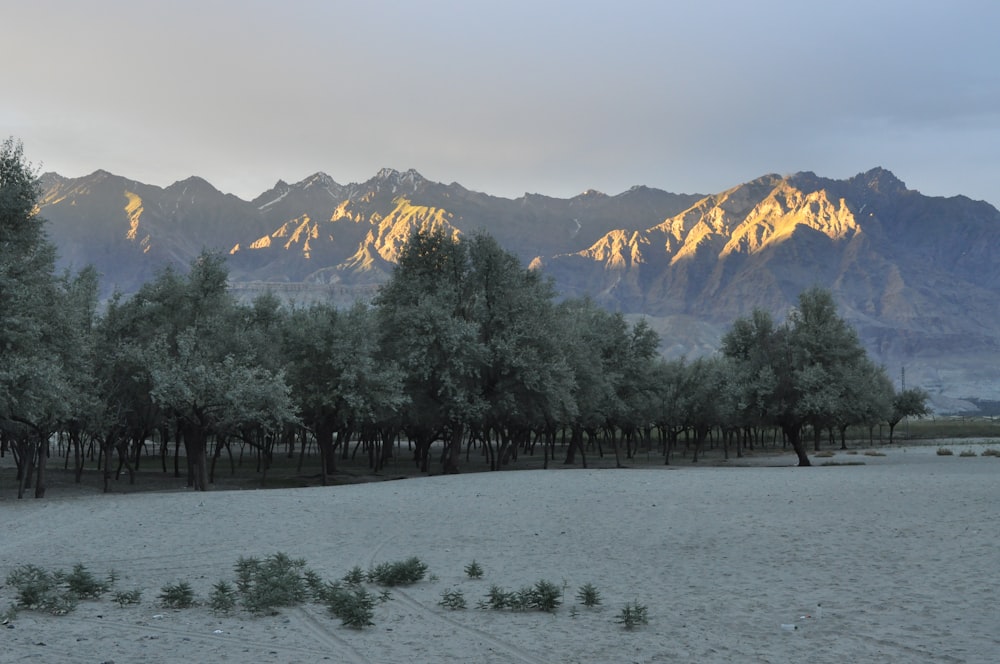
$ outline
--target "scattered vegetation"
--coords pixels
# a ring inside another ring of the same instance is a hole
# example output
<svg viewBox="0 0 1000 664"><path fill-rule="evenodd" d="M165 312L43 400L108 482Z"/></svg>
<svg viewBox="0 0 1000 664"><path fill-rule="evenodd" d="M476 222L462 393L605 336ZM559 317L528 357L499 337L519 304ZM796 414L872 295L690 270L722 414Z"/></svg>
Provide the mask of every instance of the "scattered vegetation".
<svg viewBox="0 0 1000 664"><path fill-rule="evenodd" d="M16 568L7 575L6 584L16 590L15 607L43 612L55 615L65 615L76 607L80 598L70 590L66 581L66 574L61 571L52 572L31 564L26 564Z"/></svg>
<svg viewBox="0 0 1000 664"><path fill-rule="evenodd" d="M959 455L961 457L974 457L978 456L976 452L975 451L970 449L967 449L962 451Z"/></svg>
<svg viewBox="0 0 1000 664"><path fill-rule="evenodd" d="M629 631L640 625L644 625L648 624L648 616L647 607L638 603L638 601L634 601L625 605L621 610L615 622L619 624Z"/></svg>
<svg viewBox="0 0 1000 664"><path fill-rule="evenodd" d="M214 613L227 614L241 606L252 614L274 614L276 608L311 601L324 605L346 628L363 629L374 625L374 611L378 603L392 598L384 587L377 596L364 587L367 582L389 587L412 584L424 578L428 566L416 557L396 562L377 565L365 573L356 565L340 581L326 582L301 559L294 559L280 552L264 558L240 557L234 565L235 584L222 579L213 585L207 604ZM97 599L110 590L117 578L112 571L105 580L98 579L81 564L75 565L69 574L59 571L53 572L31 564L19 566L7 575L6 584L16 590L16 602L0 615L0 619L12 620L20 609L37 610L59 615L72 611L81 599ZM511 592L496 584L491 585L487 594L478 604L479 609L554 612L563 604L567 582L560 585L544 579ZM177 609L197 606L195 591L187 581L163 585L157 599L162 607ZM615 620L629 630L648 623L647 608L636 601L625 605ZM452 588L442 592L437 605L452 611L467 609L467 601L462 589ZM584 607L596 607L602 604L601 594L592 583L578 587L576 598ZM111 598L122 607L140 603L142 590L115 591ZM464 568L468 578L482 578L482 568L474 561ZM571 618L580 615L576 604L570 610Z"/></svg>
<svg viewBox="0 0 1000 664"><path fill-rule="evenodd" d="M864 453L865 456L876 457L883 457L887 455L880 451L876 450L866 450Z"/></svg>
<svg viewBox="0 0 1000 664"><path fill-rule="evenodd" d="M1000 449L992 448L988 448L983 451L981 455L985 457L1000 457Z"/></svg>
<svg viewBox="0 0 1000 664"><path fill-rule="evenodd" d="M953 455L953 451L949 448L945 447L939 447L936 452L938 456L948 456Z"/></svg>

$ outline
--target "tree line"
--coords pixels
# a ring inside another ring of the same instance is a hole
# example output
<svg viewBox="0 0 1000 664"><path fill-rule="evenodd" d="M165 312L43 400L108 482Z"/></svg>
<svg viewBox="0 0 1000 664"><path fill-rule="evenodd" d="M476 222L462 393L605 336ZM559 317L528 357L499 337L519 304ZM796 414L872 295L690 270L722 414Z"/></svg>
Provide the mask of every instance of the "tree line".
<svg viewBox="0 0 1000 664"><path fill-rule="evenodd" d="M439 462L443 472L458 472L462 451L477 445L490 468L499 470L525 449L543 453L546 467L559 454L565 464L583 463L594 442L614 453L617 464L640 448L658 448L667 464L682 435L695 455L713 432L738 455L768 430L777 430L808 466L803 434L842 436L850 425L896 424L903 416L924 414L926 394L919 390L896 391L883 368L870 361L852 328L839 317L830 292L815 288L800 294L799 305L780 325L761 310L732 324L716 356L666 361L658 352L660 338L643 320L633 323L584 299L558 301L551 283L484 234L466 238L432 226L415 232L373 303L342 310L326 304L291 306L266 293L245 304L229 292L224 257L205 251L184 274L168 267L131 297L116 296L99 307L97 273L89 267L76 274L55 274L55 252L37 212L39 182L19 143L9 138L0 149L0 451L15 458L19 498L33 483L36 497L44 496L46 463L56 434L68 443L79 482L88 449L98 449L106 491L113 471L134 474L148 439L174 445L175 474L182 455L190 487L207 489L217 459L235 443L255 449L265 469L277 447L317 448L323 483L352 443L377 471L397 453L402 439L422 472Z"/></svg>

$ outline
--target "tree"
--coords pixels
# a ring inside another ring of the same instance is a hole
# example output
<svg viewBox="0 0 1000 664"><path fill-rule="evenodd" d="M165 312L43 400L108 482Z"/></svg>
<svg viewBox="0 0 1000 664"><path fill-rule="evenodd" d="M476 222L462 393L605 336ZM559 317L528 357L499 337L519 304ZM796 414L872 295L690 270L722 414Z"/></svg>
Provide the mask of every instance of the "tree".
<svg viewBox="0 0 1000 664"><path fill-rule="evenodd" d="M55 248L45 236L42 219L36 215L39 190L35 170L24 158L22 144L9 137L0 148L0 435L11 443L18 469L18 496L22 497L31 480L32 472L36 472L35 496L41 498L45 493L44 474L50 437L61 420L69 416L74 388L63 361L68 359L64 294L54 275Z"/></svg>
<svg viewBox="0 0 1000 664"><path fill-rule="evenodd" d="M779 426L796 453L801 466L811 465L801 439L803 428L810 424L817 438L821 429L835 427L846 411L859 412L864 410L850 397L860 376L870 376L873 369L853 329L838 315L831 293L814 287L800 294L798 308L792 311L782 326L774 327L766 313L757 311L748 319L737 320L723 339L723 353L735 361L741 389L740 406L760 413L767 422Z"/></svg>
<svg viewBox="0 0 1000 664"><path fill-rule="evenodd" d="M894 428L905 417L911 416L922 417L928 414L929 410L926 404L929 395L923 390L918 388L907 388L895 394L892 399L891 413L887 419L890 432L889 441L892 445Z"/></svg>

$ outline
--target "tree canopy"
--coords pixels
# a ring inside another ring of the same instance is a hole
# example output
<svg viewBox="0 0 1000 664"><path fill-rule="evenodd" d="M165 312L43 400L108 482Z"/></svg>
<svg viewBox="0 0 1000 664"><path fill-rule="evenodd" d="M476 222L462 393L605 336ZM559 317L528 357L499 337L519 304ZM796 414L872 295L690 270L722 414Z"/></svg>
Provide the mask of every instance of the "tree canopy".
<svg viewBox="0 0 1000 664"><path fill-rule="evenodd" d="M852 328L838 315L831 292L816 288L801 293L797 307L779 324L762 310L732 322L717 354L692 360L660 358L660 338L646 322L601 309L587 299L558 300L550 280L527 268L486 234L465 237L434 227L416 229L374 302L343 310L321 303L302 307L264 295L247 304L229 292L225 258L206 251L184 272L167 267L130 298L117 295L98 310L96 273L90 267L75 275L54 273L55 251L37 214L38 180L19 143L9 138L0 151L0 444L15 454L20 494L34 481L38 497L45 493L44 469L51 438L57 433L71 444L79 480L88 441L98 449L107 491L114 455L133 477L149 439L158 439L166 472L166 444L182 449L189 486L204 490L211 484L216 459L235 443L254 450L265 470L277 446L318 449L322 481L337 470L337 457L364 448L374 471L395 456L404 439L421 471L431 471L435 449L442 472L459 472L463 450L478 448L491 470L507 467L522 453L541 450L548 466L561 439L567 464L587 463L587 450L611 448L618 466L640 449L658 446L667 464L682 435L695 460L706 440L715 435L739 454L762 429L777 428L805 466L810 462L802 438L810 431L818 448L822 432L843 436L848 425L894 427L903 417L926 415L926 392L894 389L884 370L869 359Z"/></svg>

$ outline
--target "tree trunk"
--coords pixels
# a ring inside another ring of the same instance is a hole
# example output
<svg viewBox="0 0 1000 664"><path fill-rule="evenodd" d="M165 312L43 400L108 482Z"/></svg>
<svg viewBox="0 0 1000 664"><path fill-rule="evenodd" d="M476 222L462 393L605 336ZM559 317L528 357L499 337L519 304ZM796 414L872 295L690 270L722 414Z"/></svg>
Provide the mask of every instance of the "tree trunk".
<svg viewBox="0 0 1000 664"><path fill-rule="evenodd" d="M460 473L458 464L461 454L461 447L465 429L464 425L460 423L456 423L452 428L450 439L444 456L443 469L443 474L456 474Z"/></svg>
<svg viewBox="0 0 1000 664"><path fill-rule="evenodd" d="M809 459L801 439L801 429L797 426L787 426L783 425L782 429L786 437L797 455L800 467L812 465Z"/></svg>

